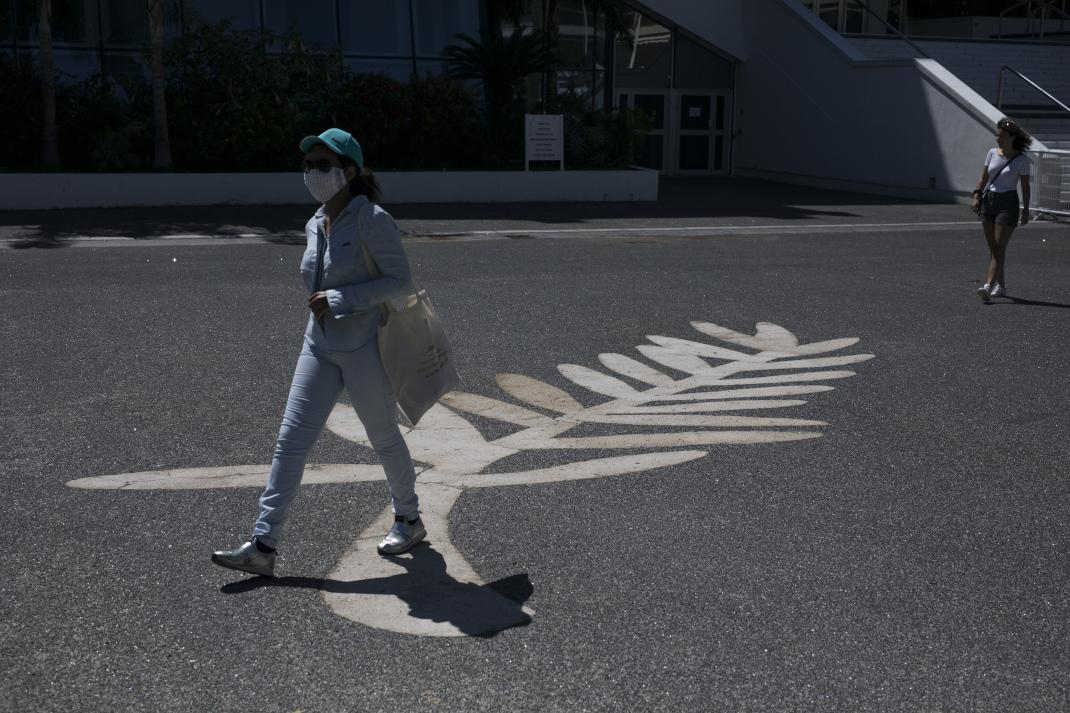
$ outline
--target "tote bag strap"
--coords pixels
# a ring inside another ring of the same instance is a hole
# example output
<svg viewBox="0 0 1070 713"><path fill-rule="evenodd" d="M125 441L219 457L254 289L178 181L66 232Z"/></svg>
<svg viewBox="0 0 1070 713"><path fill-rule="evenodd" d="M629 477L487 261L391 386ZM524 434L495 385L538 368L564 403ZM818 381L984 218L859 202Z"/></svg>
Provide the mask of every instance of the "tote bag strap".
<svg viewBox="0 0 1070 713"><path fill-rule="evenodd" d="M378 268L361 234L361 247L367 269L372 280L377 279L383 275ZM389 317L390 309L387 303L381 303L379 307L381 311L380 320L380 324L385 324ZM364 224L362 220L358 220L362 234Z"/></svg>

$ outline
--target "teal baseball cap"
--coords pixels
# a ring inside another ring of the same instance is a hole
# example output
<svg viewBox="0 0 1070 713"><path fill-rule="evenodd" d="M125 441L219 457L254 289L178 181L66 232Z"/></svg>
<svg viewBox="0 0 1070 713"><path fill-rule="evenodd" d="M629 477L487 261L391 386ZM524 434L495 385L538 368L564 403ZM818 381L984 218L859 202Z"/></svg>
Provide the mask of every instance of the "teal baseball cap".
<svg viewBox="0 0 1070 713"><path fill-rule="evenodd" d="M299 144L300 151L306 153L317 143L322 144L339 155L347 156L355 162L362 170L364 165L362 147L351 134L338 128L331 128L318 135L306 136Z"/></svg>

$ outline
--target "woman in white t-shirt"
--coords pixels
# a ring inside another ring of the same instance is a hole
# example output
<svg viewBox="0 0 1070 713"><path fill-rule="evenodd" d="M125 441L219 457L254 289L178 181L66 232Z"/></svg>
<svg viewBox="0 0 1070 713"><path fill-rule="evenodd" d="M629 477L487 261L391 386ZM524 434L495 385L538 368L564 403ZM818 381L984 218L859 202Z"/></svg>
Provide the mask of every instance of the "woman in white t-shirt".
<svg viewBox="0 0 1070 713"><path fill-rule="evenodd" d="M1017 225L1029 223L1030 183L1030 161L1024 153L1032 143L1032 139L1027 132L1011 120L1005 118L996 123L996 148L989 150L979 183L973 193L973 208L980 216L991 257L984 284L976 291L986 303L990 298L1004 296L1006 292L1004 268L1007 245ZM1022 206L1019 210L1018 183L1022 186Z"/></svg>

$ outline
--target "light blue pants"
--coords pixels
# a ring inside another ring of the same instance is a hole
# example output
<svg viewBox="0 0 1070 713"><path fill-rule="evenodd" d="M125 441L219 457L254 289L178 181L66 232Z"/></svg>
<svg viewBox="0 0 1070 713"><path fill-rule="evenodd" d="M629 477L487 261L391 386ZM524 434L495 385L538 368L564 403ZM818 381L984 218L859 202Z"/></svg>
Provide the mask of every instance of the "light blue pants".
<svg viewBox="0 0 1070 713"><path fill-rule="evenodd" d="M353 352L323 352L305 343L299 357L276 445L266 488L260 499L260 514L253 533L262 542L271 547L277 546L291 504L298 491L307 457L323 428L344 386L385 472L391 496L394 513L412 519L418 515L418 501L415 491L415 469L396 419L396 402L380 359L377 341L373 340Z"/></svg>

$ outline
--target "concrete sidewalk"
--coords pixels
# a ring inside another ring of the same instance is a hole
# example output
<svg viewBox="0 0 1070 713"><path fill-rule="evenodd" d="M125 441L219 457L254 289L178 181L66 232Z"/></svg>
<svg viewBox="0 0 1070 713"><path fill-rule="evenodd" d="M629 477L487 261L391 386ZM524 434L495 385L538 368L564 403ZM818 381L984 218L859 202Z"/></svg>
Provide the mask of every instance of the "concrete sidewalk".
<svg viewBox="0 0 1070 713"><path fill-rule="evenodd" d="M962 205L924 203L883 196L840 192L741 178L715 179L662 179L659 201L628 203L403 204L392 207L387 197L382 204L394 214L405 236L457 237L482 233L510 233L512 238L559 232L571 233L633 231L688 231L697 235L709 228L716 232L731 228L764 229L812 227L818 229L834 227L956 223L972 221L974 215ZM281 206L234 206L56 210L52 211L0 211L0 244L16 247L57 247L83 239L121 238L139 240L170 238L237 238L304 243L303 226L315 207L309 205Z"/></svg>

